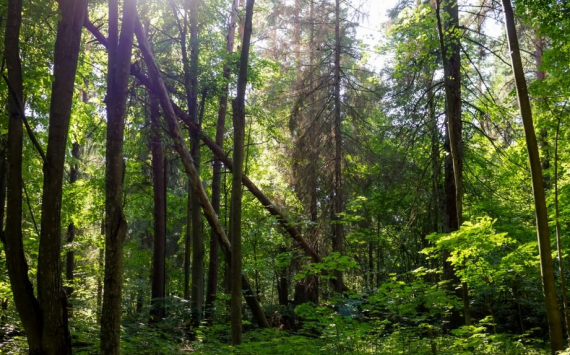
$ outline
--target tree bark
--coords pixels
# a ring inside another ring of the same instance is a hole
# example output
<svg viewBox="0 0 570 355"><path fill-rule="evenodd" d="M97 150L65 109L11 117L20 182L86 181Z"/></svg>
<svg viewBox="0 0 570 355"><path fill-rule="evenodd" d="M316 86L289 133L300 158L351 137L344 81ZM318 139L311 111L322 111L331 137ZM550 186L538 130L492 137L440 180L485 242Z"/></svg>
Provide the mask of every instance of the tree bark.
<svg viewBox="0 0 570 355"><path fill-rule="evenodd" d="M560 286L562 293L563 318L566 329L567 340L570 340L570 318L569 311L564 268L562 250L561 230L560 217L559 202L558 179L558 146L561 122L561 118L558 116L557 128L555 138L554 161L554 197L555 219L556 236L557 250L558 266L560 278Z"/></svg>
<svg viewBox="0 0 570 355"><path fill-rule="evenodd" d="M100 350L102 354L108 355L119 354L121 307L122 294L123 248L127 230L127 223L122 209L123 195L123 183L125 171L125 164L123 160L123 149L124 131L130 62L133 42L134 22L136 14L136 0L125 0L123 7L123 14L121 32L119 38L118 21L118 0L109 0L108 72L107 77L107 134L106 157L105 248L105 265L103 299L100 335L101 339Z"/></svg>
<svg viewBox="0 0 570 355"><path fill-rule="evenodd" d="M165 309L164 305L165 291L166 265L166 193L165 159L163 152L161 133L161 129L159 121L160 113L158 100L155 95L151 94L150 99L151 104L150 111L151 132L150 137L152 161L153 181L154 215L154 238L153 257L152 280L151 293L152 305L150 314L152 322L158 322L165 317Z"/></svg>
<svg viewBox="0 0 570 355"><path fill-rule="evenodd" d="M334 234L332 244L332 251L341 254L343 253L344 233L342 221L343 206L342 185L342 138L341 125L342 121L341 112L341 100L340 96L341 84L340 66L341 50L340 19L340 0L336 0L335 13L335 40L334 89L334 135L335 147L334 170L334 214L333 218ZM339 270L335 270L334 273L335 278L333 283L335 292L341 293L345 290L343 279L343 273Z"/></svg>
<svg viewBox="0 0 570 355"><path fill-rule="evenodd" d="M202 228L202 217L200 209L200 204L197 198L190 188L188 198L191 202L192 248L192 268L191 307L192 321L193 327L198 327L202 319L203 314L204 292L204 242ZM198 93L198 56L199 52L198 33L198 0L189 0L190 20L190 56L189 81L186 86L189 115L190 119L196 124L198 130L190 133L191 151L196 170L199 176L200 168L200 146L198 136L200 129L197 109L198 105L197 101Z"/></svg>
<svg viewBox="0 0 570 355"><path fill-rule="evenodd" d="M42 315L42 351L46 354L71 354L71 340L68 326L67 307L67 298L62 284L61 271L61 212L63 177L69 125L70 121L74 87L80 47L83 19L87 9L87 1L68 1L60 1L61 20L58 25L54 54L54 64L53 73L55 80L52 85L50 109L50 119L46 157L43 168L44 174L42 200L42 212L38 262L38 299Z"/></svg>
<svg viewBox="0 0 570 355"><path fill-rule="evenodd" d="M562 325L559 312L554 273L554 267L552 258L548 222L548 218L541 165L537 141L533 122L532 113L520 52L512 6L510 0L502 0L505 17L507 38L509 45L521 116L523 124L528 154L534 199L537 228L537 235L541 269L542 283L551 342L551 351L553 355L564 348L564 343L562 333Z"/></svg>
<svg viewBox="0 0 570 355"><path fill-rule="evenodd" d="M6 60L8 82L13 91L8 98L8 115L7 158L6 227L3 241L5 251L7 268L15 305L27 336L30 354L41 354L41 314L39 304L34 295L33 287L28 277L28 267L23 248L22 222L23 188L22 176L23 110L23 82L21 64L19 55L20 45L19 38L22 19L22 0L9 0L8 3L4 53Z"/></svg>
<svg viewBox="0 0 570 355"><path fill-rule="evenodd" d="M459 24L458 0L445 1L443 7L446 17L442 20L440 8L441 0L437 0L436 9L440 46L444 70L444 83L446 99L446 116L448 132L448 152L450 153L451 165L446 163L447 171L452 173L454 192L447 189L446 204L447 213L450 220L449 232L458 230L462 223L463 187L463 151L461 110L461 71L460 44L457 31ZM456 283L460 281L456 276L452 266L447 260L448 255L444 255L444 268L444 279L450 280L450 288L456 289ZM467 287L464 282L461 286L462 290L458 290L458 296L463 299L465 324L470 325L471 321L468 298ZM451 184L450 180L446 178L446 184ZM455 201L450 201L452 193Z"/></svg>
<svg viewBox="0 0 570 355"><path fill-rule="evenodd" d="M241 226L242 204L242 180L244 157L245 127L245 97L246 91L250 42L252 30L252 23L254 0L248 0L246 4L246 9L244 29L237 85L237 95L233 105L233 122L234 128L233 161L234 167L232 177L232 186L230 224L230 234L232 238L233 249L231 263L231 272L232 278L231 291L231 325L232 341L235 346L242 343L242 314L241 310L242 302L242 286L241 282L242 266L242 253Z"/></svg>
<svg viewBox="0 0 570 355"><path fill-rule="evenodd" d="M65 272L66 276L66 280L70 285L65 288L67 297L70 298L74 290L73 286L75 265L74 252L72 248L66 254L66 267ZM78 160L80 159L80 145L75 141L72 145L72 157L75 161L70 164L70 172L69 183L74 184L78 180L79 170ZM74 241L76 233L76 228L73 221L68 224L66 239L66 243L73 248L73 246L71 245ZM68 317L72 319L72 307L70 302L68 305Z"/></svg>
<svg viewBox="0 0 570 355"><path fill-rule="evenodd" d="M214 315L214 304L216 299L218 279L219 261L217 236L212 229L210 240L209 264L206 297L206 318L211 322ZM218 116L215 140L216 145L222 150L225 130L225 120L228 100L229 82L231 75L230 67L226 64L224 68L223 76L225 83L219 98L219 103ZM219 217L220 213L222 162L216 157L213 164L212 193L212 205L215 212ZM226 50L228 54L233 53L235 33L239 0L234 0L232 5L228 30L226 46Z"/></svg>

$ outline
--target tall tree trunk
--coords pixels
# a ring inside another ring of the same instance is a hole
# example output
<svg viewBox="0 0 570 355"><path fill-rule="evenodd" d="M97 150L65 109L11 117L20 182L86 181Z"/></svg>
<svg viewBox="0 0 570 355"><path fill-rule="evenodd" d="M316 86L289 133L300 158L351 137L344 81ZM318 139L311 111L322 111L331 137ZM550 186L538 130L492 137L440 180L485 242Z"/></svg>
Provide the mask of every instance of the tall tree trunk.
<svg viewBox="0 0 570 355"><path fill-rule="evenodd" d="M208 199L204 188L201 183L190 153L187 149L179 128L172 102L170 101L166 87L161 77L160 72L142 28L140 21L136 21L135 31L143 57L148 68L153 90L159 98L175 149L180 157L186 173L188 176L195 194L198 198L205 216L211 228L215 230L219 238L220 245L224 253L227 260L232 260L232 247L222 226ZM245 297L260 327L268 327L267 321L256 297ZM244 275L241 275L242 282L245 293L251 293L249 284Z"/></svg>
<svg viewBox="0 0 570 355"><path fill-rule="evenodd" d="M539 250L543 290L550 335L552 355L563 349L564 345L562 333L562 327L558 305L554 273L554 267L552 259L544 185L537 141L533 123L532 114L520 52L513 12L510 0L502 0L505 17L507 38L508 40L519 103L527 147L535 206L537 229L537 235Z"/></svg>
<svg viewBox="0 0 570 355"><path fill-rule="evenodd" d="M42 201L42 212L38 262L38 298L42 315L42 351L47 354L71 354L71 340L68 325L66 293L63 288L61 274L61 212L63 177L67 139L72 107L75 78L81 41L81 34L84 16L87 10L87 1L70 1L60 1L61 20L58 24L57 36L55 45L53 74L55 79L52 86L47 150L43 168L44 174Z"/></svg>
<svg viewBox="0 0 570 355"><path fill-rule="evenodd" d="M202 228L202 217L200 209L200 203L190 188L188 197L191 202L192 247L192 272L191 303L192 323L195 328L200 324L203 314L204 292L204 242ZM198 89L198 56L199 52L198 33L198 0L190 0L190 55L189 82L186 86L188 103L189 115L190 119L197 125L198 130L190 133L191 148L192 156L198 175L200 170L200 147L198 135L200 130L200 125L198 121L197 103Z"/></svg>
<svg viewBox="0 0 570 355"><path fill-rule="evenodd" d="M332 247L333 252L343 253L344 232L342 222L343 203L342 188L342 156L341 107L341 100L340 96L341 86L340 63L341 53L340 16L340 0L336 0L335 11L335 38L334 83L334 135L335 147L334 170L334 214L333 218L334 232ZM341 270L334 270L334 292L343 293L344 287L343 276Z"/></svg>
<svg viewBox="0 0 570 355"><path fill-rule="evenodd" d="M5 207L6 199L7 177L7 143L4 136L0 136L0 240L3 244L5 243L4 232L4 227Z"/></svg>
<svg viewBox="0 0 570 355"><path fill-rule="evenodd" d="M559 264L560 286L562 293L562 300L564 323L566 328L567 340L570 340L570 320L568 300L566 286L565 276L562 253L561 229L560 220L559 202L558 179L558 146L561 122L561 118L559 116L558 119L557 128L555 138L554 161L554 196L555 218L556 237L557 247L557 256Z"/></svg>
<svg viewBox="0 0 570 355"><path fill-rule="evenodd" d="M446 115L448 131L448 142L451 164L447 169L452 169L454 188L454 209L448 209L448 216L451 220L448 232L458 230L462 223L463 187L463 151L461 109L461 73L460 44L458 36L459 16L457 0L445 1L443 7L445 15L443 21L440 11L441 0L436 0L436 12L438 27L440 46L444 70L444 83L446 98ZM458 296L462 298L465 324L470 326L471 322L467 289L467 286L464 282L461 286L462 290L458 290ZM444 278L448 275L450 282L450 287L456 289L455 283L459 281L447 259L448 255L444 255L447 272L444 272ZM451 197L446 197L446 203L449 207ZM451 214L457 215L452 218Z"/></svg>
<svg viewBox="0 0 570 355"><path fill-rule="evenodd" d="M236 346L242 342L242 314L241 310L242 300L242 286L241 282L242 266L242 249L241 230L242 200L242 180L244 156L245 128L245 95L247 83L248 62L249 58L250 41L252 30L252 23L254 0L248 0L246 4L246 12L237 86L237 95L233 105L234 144L233 148L233 165L231 205L230 222L230 234L232 237L232 244L233 248L231 264L232 281L231 288L231 325L232 341Z"/></svg>
<svg viewBox="0 0 570 355"><path fill-rule="evenodd" d="M154 215L154 238L153 257L152 280L151 292L152 306L150 314L152 322L157 322L165 317L165 307L164 305L166 277L166 191L165 160L163 152L161 133L161 129L159 121L160 113L158 100L154 94L150 94L150 100L151 104L150 111L151 132L150 137L152 161L153 181Z"/></svg>
<svg viewBox="0 0 570 355"><path fill-rule="evenodd" d="M9 0L8 3L4 53L8 75L8 82L12 92L8 99L8 111L9 117L7 143L7 189L6 228L3 240L6 258L6 263L15 305L27 336L30 354L41 354L41 314L39 304L34 295L33 287L28 277L28 267L23 248L22 222L23 188L22 176L23 112L23 82L20 58L19 56L20 46L19 38L22 19L22 0Z"/></svg>
<svg viewBox="0 0 570 355"><path fill-rule="evenodd" d="M125 0L123 6L123 13L121 33L119 39L118 20L118 0L109 0L108 70L107 79L107 133L106 156L105 253L105 265L103 299L101 325L101 343L100 348L102 354L111 355L119 353L122 288L123 250L127 229L127 223L122 209L123 195L123 183L125 171L125 164L123 160L123 145L129 72L133 40L134 22L136 15L136 0Z"/></svg>
<svg viewBox="0 0 570 355"><path fill-rule="evenodd" d="M214 315L214 303L216 299L217 291L219 263L218 242L218 236L214 235L216 231L212 230L210 240L209 264L206 297L206 318L211 322ZM225 120L228 100L229 82L231 75L230 67L226 64L224 67L223 77L226 82L222 90L222 93L219 98L219 103L218 116L215 141L219 148L223 150L223 144L225 129ZM215 157L213 167L212 190L212 205L215 212L219 217L220 213L222 164L218 158ZM231 8L226 47L227 54L233 53L235 33L239 0L234 0Z"/></svg>
<svg viewBox="0 0 570 355"><path fill-rule="evenodd" d="M97 261L98 265L97 280L96 303L96 311L97 323L101 323L103 291L104 265L105 250L104 246L99 248ZM100 235L103 241L105 237L105 227L106 223L105 223L104 218L101 222L101 226Z"/></svg>
<svg viewBox="0 0 570 355"><path fill-rule="evenodd" d="M74 290L73 286L74 278L75 261L73 249L70 249L66 254L66 268L65 272L66 276L66 281L72 286L67 286L65 290L68 298L70 298ZM79 166L78 161L80 158L80 146L78 142L74 142L72 145L72 157L74 160L70 165L69 183L74 184L78 180L79 172ZM76 233L76 228L73 221L69 223L67 228L66 243L72 246L71 245L74 241ZM68 317L72 318L72 307L70 302L68 305Z"/></svg>

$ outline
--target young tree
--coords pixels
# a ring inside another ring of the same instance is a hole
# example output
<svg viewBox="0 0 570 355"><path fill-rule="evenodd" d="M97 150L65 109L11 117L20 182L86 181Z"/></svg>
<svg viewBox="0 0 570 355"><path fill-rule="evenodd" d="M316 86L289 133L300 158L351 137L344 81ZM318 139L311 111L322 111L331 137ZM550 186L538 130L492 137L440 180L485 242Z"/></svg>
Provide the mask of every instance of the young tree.
<svg viewBox="0 0 570 355"><path fill-rule="evenodd" d="M218 283L219 258L218 247L218 237L212 228L210 239L210 244L208 274L206 293L206 319L211 321L213 317L214 303L216 299ZM219 100L218 116L217 120L215 141L219 148L223 149L226 116L228 101L229 82L231 75L229 65L225 63L223 71L224 84L222 90ZM213 165L212 182L212 206L217 215L220 216L221 187L222 169L222 162L215 156ZM226 50L228 54L233 53L239 0L233 0L229 21L226 45Z"/></svg>
<svg viewBox="0 0 570 355"><path fill-rule="evenodd" d="M532 114L522 62L512 6L510 0L502 0L505 19L506 31L508 41L521 115L524 129L527 148L534 200L541 271L543 289L551 343L551 351L553 355L564 348L564 343L562 333L562 325L558 305L550 240L546 202L540 157L533 121Z"/></svg>
<svg viewBox="0 0 570 355"><path fill-rule="evenodd" d="M246 4L246 12L240 60L240 66L238 76L237 95L233 105L234 141L233 157L232 190L230 220L230 234L232 238L232 242L233 250L231 264L231 273L232 277L231 288L231 324L232 342L236 345L242 343L242 286L241 282L242 266L242 248L241 227L242 205L242 180L244 156L245 126L245 102L250 44L252 29L252 23L254 0L248 0Z"/></svg>
<svg viewBox="0 0 570 355"><path fill-rule="evenodd" d="M152 160L153 193L154 205L154 236L153 259L151 297L153 301L151 312L151 320L156 323L165 317L165 309L164 304L166 281L166 214L167 210L166 199L167 194L165 157L163 152L161 128L159 121L160 114L158 98L152 92L150 95L150 119L151 129L150 140Z"/></svg>
<svg viewBox="0 0 570 355"><path fill-rule="evenodd" d="M441 0L436 0L436 13L438 24L438 29L444 72L444 83L446 99L446 113L447 127L446 150L450 153L446 159L445 167L446 175L445 183L446 201L446 233L458 230L462 224L463 196L463 154L461 94L461 66L459 32L458 33L459 18L458 4L456 0L448 0L443 3L443 17L440 9ZM455 288L458 281L451 266L447 260L448 256L444 255L445 265L444 278L451 281L450 287ZM467 292L467 287L465 283L461 286L464 309L465 324L470 325L471 321L469 311L469 304Z"/></svg>

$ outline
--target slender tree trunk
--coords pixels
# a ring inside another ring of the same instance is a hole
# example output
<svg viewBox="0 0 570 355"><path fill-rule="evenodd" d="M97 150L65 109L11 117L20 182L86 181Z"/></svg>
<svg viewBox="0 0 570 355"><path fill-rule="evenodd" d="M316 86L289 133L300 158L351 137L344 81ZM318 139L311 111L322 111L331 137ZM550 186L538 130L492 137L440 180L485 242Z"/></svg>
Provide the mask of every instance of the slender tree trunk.
<svg viewBox="0 0 570 355"><path fill-rule="evenodd" d="M252 23L254 0L248 0L246 4L246 13L243 36L237 87L237 95L233 105L234 142L233 157L233 163L234 167L233 172L230 223L230 233L232 237L233 250L231 264L232 281L231 316L231 325L232 341L236 346L242 342L242 314L241 310L242 300L242 287L241 283L242 265L242 256L241 249L242 245L241 234L242 196L242 180L244 156L245 128L245 100L250 43L252 28Z"/></svg>
<svg viewBox="0 0 570 355"><path fill-rule="evenodd" d="M334 135L335 147L334 170L334 215L333 220L334 230L334 234L332 246L333 252L343 253L344 232L342 222L343 205L342 186L342 140L341 123L342 119L341 114L341 100L340 96L341 84L340 66L341 50L340 19L340 0L336 0L335 13L335 37L334 84ZM334 270L334 291L340 293L344 291L343 273L339 270Z"/></svg>
<svg viewBox="0 0 570 355"><path fill-rule="evenodd" d="M289 280L288 269L286 265L280 265L277 269L277 287L278 299L279 305L287 307L289 303ZM287 252L287 248L283 245L279 247L279 254ZM304 285L299 283L296 287L295 298L297 301L297 286L303 286L301 291L304 295Z"/></svg>
<svg viewBox="0 0 570 355"><path fill-rule="evenodd" d="M73 249L66 253L66 281L72 286L67 286L65 290L68 298L70 298L74 290L73 284L74 280L74 272L75 266L74 253ZM69 183L74 184L78 180L79 170L78 160L80 159L80 145L75 141L72 146L72 157L75 161L70 164L70 172ZM76 228L73 220L68 226L67 230L66 243L70 245L74 242L76 232ZM72 306L70 302L68 305L68 317L72 318Z"/></svg>
<svg viewBox="0 0 570 355"><path fill-rule="evenodd" d="M190 300L190 296L191 292L190 288L191 272L191 257L192 235L192 226L191 222L192 218L192 201L190 198L187 201L187 213L186 218L187 224L186 228L184 256L184 300ZM187 189L188 197L190 196L192 189L192 182L189 180Z"/></svg>
<svg viewBox="0 0 570 355"><path fill-rule="evenodd" d="M98 254L98 258L97 262L98 262L97 282L96 305L97 323L101 323L102 307L103 292L104 262L105 250L104 246L99 248ZM105 235L105 223L104 219L101 223L101 232L100 230L101 237L104 241Z"/></svg>
<svg viewBox="0 0 570 355"><path fill-rule="evenodd" d="M449 209L447 213L457 215L452 219L449 232L458 230L462 223L463 187L463 151L461 109L461 73L460 44L457 31L459 24L458 4L456 0L445 1L443 7L445 14L444 21L440 13L440 6L441 0L437 0L436 11L440 44L444 70L444 83L446 98L446 114L448 130L448 142L450 156L453 181L455 187L454 198L454 210ZM471 325L467 287L466 283L462 283L462 290L458 290L458 296L463 299L465 325ZM447 254L445 261L448 272L444 272L444 277L449 275L451 282L450 287L456 288L455 283L459 281L447 260ZM450 198L445 197L447 204L451 203Z"/></svg>
<svg viewBox="0 0 570 355"><path fill-rule="evenodd" d="M206 317L211 323L214 316L214 304L216 299L217 291L219 263L218 242L214 230L212 230L210 240L209 264L206 297ZM222 93L219 98L219 103L218 116L215 141L219 148L223 150L223 144L225 129L225 121L228 99L229 82L231 75L230 67L226 64L224 67L223 77L226 82L222 90ZM222 164L218 158L215 157L213 167L212 190L212 205L216 214L220 215L220 207ZM237 23L237 13L239 4L238 0L234 0L232 6L230 16L226 46L226 50L229 55L233 52L236 25Z"/></svg>
<svg viewBox="0 0 570 355"><path fill-rule="evenodd" d="M164 305L166 277L166 191L165 160L163 152L161 133L161 128L159 122L160 113L158 100L154 94L150 94L150 100L151 104L150 111L151 132L150 137L152 161L153 179L154 215L154 238L153 257L152 280L151 292L152 306L150 314L152 322L157 322L161 320L165 317L165 307Z"/></svg>
<svg viewBox="0 0 570 355"><path fill-rule="evenodd" d="M4 53L8 73L7 77L12 91L8 98L8 111L9 117L7 143L7 189L6 228L3 240L5 252L7 268L15 305L27 337L30 354L41 354L41 314L39 304L34 295L33 287L28 277L28 267L23 248L22 222L23 188L22 176L23 110L23 82L21 64L19 55L20 47L19 37L22 18L22 2L18 0L9 0L8 3Z"/></svg>
<svg viewBox="0 0 570 355"><path fill-rule="evenodd" d="M204 291L204 242L202 228L202 218L200 210L200 204L197 197L189 191L189 198L191 202L192 247L192 272L191 303L192 323L194 327L199 326L203 315ZM199 53L198 32L198 0L190 0L190 60L189 85L187 85L187 90L189 114L190 119L197 125L198 129L190 134L191 148L192 156L198 175L200 170L200 146L198 137L200 129L200 124L198 121L197 103L198 89L198 57Z"/></svg>
<svg viewBox="0 0 570 355"><path fill-rule="evenodd" d="M558 117L558 121L555 139L554 162L554 195L556 236L557 248L557 255L559 264L560 286L562 293L562 301L564 321L567 334L567 340L570 341L570 320L568 300L566 286L565 276L562 253L561 229L560 220L559 202L558 179L558 146L561 122L560 116Z"/></svg>
<svg viewBox="0 0 570 355"><path fill-rule="evenodd" d="M507 38L508 40L519 103L527 147L535 206L537 229L537 235L539 250L543 290L550 335L552 355L563 349L564 345L562 333L562 325L559 312L554 273L554 267L552 258L548 222L548 218L541 165L537 141L533 123L532 114L520 52L513 12L510 0L502 0L505 17Z"/></svg>
<svg viewBox="0 0 570 355"><path fill-rule="evenodd" d="M105 265L103 299L101 325L101 342L100 349L102 354L109 355L119 354L121 307L122 294L123 248L127 230L127 224L123 211L123 185L125 170L125 164L123 160L123 145L129 72L133 40L134 22L136 15L136 0L125 0L123 6L123 13L121 33L119 38L118 21L118 0L109 0L108 72L107 77L107 135L106 156L105 253Z"/></svg>
<svg viewBox="0 0 570 355"><path fill-rule="evenodd" d="M7 143L3 135L0 139L0 240L3 244L5 243L4 232L4 223L5 211L6 196L7 180Z"/></svg>

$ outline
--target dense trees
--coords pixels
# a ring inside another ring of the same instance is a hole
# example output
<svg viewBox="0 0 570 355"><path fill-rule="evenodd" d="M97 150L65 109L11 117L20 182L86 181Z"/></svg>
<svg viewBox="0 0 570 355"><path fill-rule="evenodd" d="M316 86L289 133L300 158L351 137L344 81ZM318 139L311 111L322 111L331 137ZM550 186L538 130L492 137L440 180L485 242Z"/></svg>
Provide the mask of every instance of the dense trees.
<svg viewBox="0 0 570 355"><path fill-rule="evenodd" d="M203 352L284 353L437 353L441 351L522 354L563 351L566 302L567 232L570 222L566 118L568 114L568 35L567 4L552 0L499 3L483 0L397 1L382 26L374 31L381 39L362 38L386 11L345 0L231 1L170 0L166 2L110 1L106 2L10 0L0 8L3 37L0 138L1 264L0 269L0 343L7 352L41 354L98 353L107 354ZM558 252L554 260L551 248L555 234Z"/></svg>

